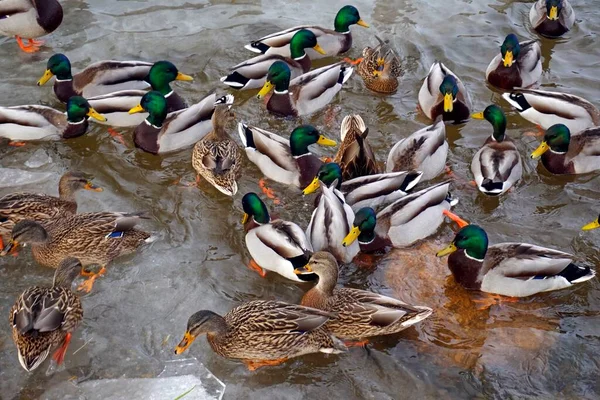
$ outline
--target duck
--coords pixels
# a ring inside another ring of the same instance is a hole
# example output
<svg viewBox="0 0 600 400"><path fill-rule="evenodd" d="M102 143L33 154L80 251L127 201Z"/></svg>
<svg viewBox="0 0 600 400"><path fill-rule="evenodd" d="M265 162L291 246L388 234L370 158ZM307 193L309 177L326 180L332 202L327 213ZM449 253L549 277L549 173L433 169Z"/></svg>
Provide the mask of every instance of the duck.
<svg viewBox="0 0 600 400"><path fill-rule="evenodd" d="M335 163L339 164L342 170L342 177L343 181L349 180L361 176L377 174L381 172L377 164L374 152L367 140L368 130L361 116L357 114L354 114L345 116L342 122L340 130L341 144L333 160Z"/></svg>
<svg viewBox="0 0 600 400"><path fill-rule="evenodd" d="M311 125L302 125L295 128L292 132L288 140L274 133L269 132L263 129L240 122L238 126L238 132L246 154L249 160L256 165L267 178L280 183L302 189L309 185L323 163L320 158L310 152L309 146L316 144L323 146L336 146L336 142L327 138Z"/></svg>
<svg viewBox="0 0 600 400"><path fill-rule="evenodd" d="M11 37L14 36L21 50L27 53L34 53L39 51L44 42L35 39L49 34L55 31L61 24L63 20L63 10L58 0L47 0L43 1L27 0L14 0L0 2L0 35ZM23 39L27 39L27 44L23 43Z"/></svg>
<svg viewBox="0 0 600 400"><path fill-rule="evenodd" d="M529 121L540 126L544 131L554 124L565 124L574 136L583 130L591 127L600 125L600 111L590 102L580 97L570 94L550 91L518 88L514 91L509 93L504 93L502 96L510 105L516 109L520 116Z"/></svg>
<svg viewBox="0 0 600 400"><path fill-rule="evenodd" d="M532 28L538 33L544 37L555 38L559 37L570 31L574 24L575 20L575 14L569 0L537 0L530 9L529 18Z"/></svg>
<svg viewBox="0 0 600 400"><path fill-rule="evenodd" d="M449 69L442 62L434 62L420 89L418 96L418 103L420 108L428 118L435 121L438 116L442 115L444 121L451 121L458 123L469 119L471 107L472 108L470 96L460 78Z"/></svg>
<svg viewBox="0 0 600 400"><path fill-rule="evenodd" d="M397 299L369 291L351 288L343 288L337 287L339 268L335 258L329 252L316 252L311 258L308 264L295 270L296 274L316 274L319 282L303 296L301 302L303 306L318 308L324 311L333 313L337 316L328 320L325 324L325 328L338 338L344 341L346 346L367 344L364 339L376 336L388 335L397 333L424 320L432 314L433 310L429 307L412 305ZM347 341L359 341L358 343L346 342Z"/></svg>
<svg viewBox="0 0 600 400"><path fill-rule="evenodd" d="M363 50L362 59L358 65L357 72L362 79L368 89L377 93L390 94L396 92L399 85L398 78L401 74L401 66L399 57L389 44L389 40L384 41L376 35L375 37L379 43L375 48L367 47Z"/></svg>
<svg viewBox="0 0 600 400"><path fill-rule="evenodd" d="M13 141L45 141L77 138L85 134L88 128L88 117L104 122L106 118L93 109L85 98L78 96L74 96L67 101L66 113L58 111L50 107L38 105L28 105L9 107L0 107L0 136Z"/></svg>
<svg viewBox="0 0 600 400"><path fill-rule="evenodd" d="M600 228L600 216L593 221L587 224L582 227L582 230L587 231Z"/></svg>
<svg viewBox="0 0 600 400"><path fill-rule="evenodd" d="M305 29L301 29L294 34L290 42L291 53L289 58L276 54L265 54L258 56L232 67L231 72L226 76L220 79L223 83L233 88L241 90L254 89L261 88L265 82L269 67L276 61L281 61L287 64L291 72L291 80L309 71L312 65L310 57L306 54L305 49L313 49L320 54L325 54L325 52L317 42L317 38L313 32Z"/></svg>
<svg viewBox="0 0 600 400"><path fill-rule="evenodd" d="M135 128L133 137L135 146L146 152L156 155L175 151L192 146L213 130L211 120L217 101L215 93L210 93L199 102L188 108L171 113L167 113L167 101L163 95L156 91L150 91L141 98L140 104L129 110L131 114L143 112L147 112L148 116L143 122ZM233 102L233 96L227 95L227 101Z"/></svg>
<svg viewBox="0 0 600 400"><path fill-rule="evenodd" d="M265 270L275 272L292 281L301 282L316 279L316 276L299 276L294 273L295 268L307 264L313 249L303 230L295 223L279 219L271 219L267 207L256 193L250 192L243 196L242 203L244 214L242 221L246 231L245 242L253 261L251 268L259 273L263 278L266 274Z"/></svg>
<svg viewBox="0 0 600 400"><path fill-rule="evenodd" d="M506 36L502 45L500 54L496 55L487 67L486 74L486 80L492 85L500 89L508 90L512 90L516 88L527 88L533 85L539 81L542 74L541 52L540 43L536 40L531 40L520 42L515 34L512 33Z"/></svg>
<svg viewBox="0 0 600 400"><path fill-rule="evenodd" d="M208 342L214 352L223 357L242 361L251 372L261 367L278 365L292 358L313 353L337 354L346 351L345 345L323 328L323 325L336 315L313 308L278 301L260 300L244 302L222 316L209 310L198 311L189 317L184 337L175 348L175 354L180 354L187 350L198 336L206 334Z"/></svg>
<svg viewBox="0 0 600 400"><path fill-rule="evenodd" d="M199 177L201 176L222 193L228 196L233 196L237 193L238 187L236 180L239 178L241 171L241 153L237 145L228 135L225 128L228 121L231 117L230 109L234 99L232 95L228 95L220 98L215 102L213 114L211 118L212 124L212 131L199 140L194 146L192 154L192 165Z"/></svg>
<svg viewBox="0 0 600 400"><path fill-rule="evenodd" d="M449 254L448 266L456 282L470 290L476 290L493 294L514 297L527 297L543 292L562 289L592 279L595 275L595 271L589 267L574 264L574 256L564 252L524 243L502 243L489 246L488 237L484 229L474 224L470 224L460 229L450 245L436 253L439 258Z"/></svg>
<svg viewBox="0 0 600 400"><path fill-rule="evenodd" d="M80 273L82 266L77 258L69 257L63 260L55 271L53 282L51 287L32 286L22 292L10 310L9 317L13 340L17 348L19 363L27 372L31 372L40 366L54 349L58 349L52 357L58 366L62 364L73 333L83 321L83 308L80 298L70 289L74 280Z"/></svg>
<svg viewBox="0 0 600 400"><path fill-rule="evenodd" d="M485 142L481 149L476 152L471 163L471 170L474 176L479 191L487 195L494 196L498 196L506 192L517 182L521 179L523 170L521 157L514 141L506 135L506 125L507 123L505 115L501 108L495 105L490 105L482 112L473 114L471 118L478 119L486 119L493 127L493 133Z"/></svg>
<svg viewBox="0 0 600 400"><path fill-rule="evenodd" d="M254 53L267 54L278 54L289 58L291 54L290 45L291 39L298 30L305 29L314 33L325 54L321 54L311 50L308 51L308 56L313 60L325 57L335 57L348 51L352 45L352 35L350 30L350 26L355 24L367 28L370 26L362 20L358 11L353 5L348 5L341 8L336 15L334 22L334 30L308 25L295 27L268 35L252 42L244 47Z"/></svg>
<svg viewBox="0 0 600 400"><path fill-rule="evenodd" d="M442 116L438 116L433 124L417 131L405 138L401 139L393 146L388 155L386 166L386 172L409 171L419 171L422 173L421 180L425 181L433 179L440 175L445 169L449 145L446 139L446 131Z"/></svg>
<svg viewBox="0 0 600 400"><path fill-rule="evenodd" d="M19 245L31 245L32 253L35 260L44 267L57 268L66 257L77 257L84 267L91 265L100 265L102 269L97 273L84 272L89 278L79 289L89 292L92 288L94 281L105 273L106 265L118 257L132 253L141 245L152 241L150 234L134 228L141 219L147 219L144 213L98 212L67 215L41 223L28 219L22 220L15 224L13 228L10 241L1 252L0 256L4 256L17 249Z"/></svg>
<svg viewBox="0 0 600 400"><path fill-rule="evenodd" d="M586 129L575 136L571 137L569 129L564 124L558 124L550 127L545 133L543 141L531 155L533 159L541 158L542 163L549 172L553 174L583 174L600 170L600 127L594 127Z"/></svg>
<svg viewBox="0 0 600 400"><path fill-rule="evenodd" d="M310 114L328 105L353 73L353 69L343 61L313 70L290 81L291 73L289 66L281 61L276 61L269 68L265 84L256 96L261 99L270 94L266 102L267 111L280 116L300 116Z"/></svg>

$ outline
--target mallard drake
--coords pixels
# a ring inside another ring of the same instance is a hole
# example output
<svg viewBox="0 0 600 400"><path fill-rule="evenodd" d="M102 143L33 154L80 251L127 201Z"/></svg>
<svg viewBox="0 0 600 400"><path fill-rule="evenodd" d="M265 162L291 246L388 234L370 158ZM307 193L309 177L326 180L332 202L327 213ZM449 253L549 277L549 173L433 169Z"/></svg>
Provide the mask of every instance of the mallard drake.
<svg viewBox="0 0 600 400"><path fill-rule="evenodd" d="M101 266L100 272L93 274L85 273L91 276L80 288L89 292L96 278L104 274L106 265L119 256L133 253L142 243L149 242L150 234L133 228L143 218L147 218L141 213L98 212L69 215L63 215L59 218L46 221L42 224L31 220L22 220L15 224L10 242L4 248L0 255L4 256L20 245L30 244L34 258L40 264L46 267L57 268L64 259L71 256L78 258L84 266L97 264Z"/></svg>
<svg viewBox="0 0 600 400"><path fill-rule="evenodd" d="M375 92L388 94L396 91L398 87L398 78L401 74L401 67L399 57L389 44L389 40L384 41L375 35L379 43L376 48L366 47L363 51L363 56L357 68L357 72L364 82L366 87Z"/></svg>
<svg viewBox="0 0 600 400"><path fill-rule="evenodd" d="M446 140L446 134L445 125L441 116L438 116L434 124L423 128L415 132L406 138L400 140L393 146L389 153L386 165L386 172L409 171L422 171L422 181L433 179L442 173L445 168L449 146Z"/></svg>
<svg viewBox="0 0 600 400"><path fill-rule="evenodd" d="M134 144L139 148L154 155L178 150L192 146L212 130L211 118L215 109L216 95L212 93L208 95L198 103L186 109L167 114L167 101L163 95L156 91L152 91L145 94L142 98L140 104L130 110L129 113L148 112L148 116L134 131ZM233 95L226 98L233 100Z"/></svg>
<svg viewBox="0 0 600 400"><path fill-rule="evenodd" d="M260 88L264 85L268 72L270 66L276 61L281 61L286 63L290 69L291 73L291 80L309 71L312 65L310 57L306 54L305 49L313 49L320 54L326 54L320 46L314 33L308 30L302 29L295 33L291 40L290 45L291 52L290 57L286 57L276 54L266 54L258 56L237 65L232 68L230 74L219 79L225 84L233 88L243 90Z"/></svg>
<svg viewBox="0 0 600 400"><path fill-rule="evenodd" d="M175 349L175 354L182 354L198 336L205 334L213 351L223 357L242 361L252 371L263 366L272 366L281 364L289 359L307 354L320 352L328 354L336 354L347 350L341 342L324 329L323 325L336 315L321 310L275 301L256 300L244 303L231 310L223 317L211 311L206 310L198 311L188 319L186 331L182 340Z"/></svg>
<svg viewBox="0 0 600 400"><path fill-rule="evenodd" d="M307 263L312 251L312 247L303 230L295 223L278 219L272 220L266 206L256 193L246 193L242 199L244 214L242 221L247 232L245 238L246 246L253 260L252 268L264 277L266 273L264 269L275 272L293 281L306 281L316 278L316 276L306 276L300 277L294 274L294 269Z"/></svg>
<svg viewBox="0 0 600 400"><path fill-rule="evenodd" d="M420 108L429 119L436 120L438 116L442 115L444 121L453 121L457 123L468 119L470 115L471 105L471 100L466 88L458 76L456 75L441 62L435 62L431 67L428 74L423 83L419 92L418 99Z"/></svg>
<svg viewBox="0 0 600 400"><path fill-rule="evenodd" d="M313 127L309 125L299 126L293 130L288 141L280 136L257 127L247 125L243 123L238 123L238 130L240 138L244 146L248 159L256 165L266 177L275 181L302 189L310 184L322 164L321 160L310 152L308 147L313 144L317 144L325 146L335 146L336 142L327 138L321 134Z"/></svg>
<svg viewBox="0 0 600 400"><path fill-rule="evenodd" d="M538 40L532 40L520 42L515 34L509 34L505 39L502 45L500 54L496 55L487 68L486 73L486 80L492 85L500 89L511 90L515 88L526 88L538 82L542 75L541 50Z"/></svg>
<svg viewBox="0 0 600 400"><path fill-rule="evenodd" d="M287 64L281 61L276 61L269 68L265 84L258 94L259 99L268 95L274 90L266 102L267 110L275 114L283 116L299 116L312 113L324 107L331 102L336 94L341 90L344 83L349 79L353 72L353 68L348 67L344 61L313 70L295 79L290 82L291 73Z"/></svg>
<svg viewBox="0 0 600 400"><path fill-rule="evenodd" d="M537 0L531 7L529 15L529 19L533 29L543 36L553 38L561 36L572 28L575 21L575 15L572 7L568 0Z"/></svg>
<svg viewBox="0 0 600 400"><path fill-rule="evenodd" d="M62 22L63 18L63 10L58 0L47 0L43 1L29 0L8 0L0 2L0 34L4 36L15 36L19 46L24 52L31 53L39 51L44 42L33 39L49 34L58 28ZM27 45L23 43L23 37L29 40Z"/></svg>
<svg viewBox="0 0 600 400"><path fill-rule="evenodd" d="M529 244L517 243L504 243L488 246L488 237L486 233L481 227L471 224L458 231L452 243L437 253L438 258L450 254L448 261L448 266L456 281L465 288L475 290L512 297L524 297L543 292L565 288L577 283L587 281L595 276L595 271L587 267L579 266L573 263L574 257L567 253Z"/></svg>
<svg viewBox="0 0 600 400"><path fill-rule="evenodd" d="M350 25L356 24L368 28L368 24L361 19L358 10L350 4L341 8L336 15L334 23L335 30L328 29L315 26L299 26L282 31L274 33L254 41L244 47L254 53L271 54L278 54L286 57L290 57L290 43L293 36L298 30L305 29L314 33L325 54L320 54L315 51L309 50L308 55L312 60L320 58L336 56L346 52L352 47L352 36L350 30Z"/></svg>
<svg viewBox="0 0 600 400"><path fill-rule="evenodd" d="M74 96L67 103L67 114L46 106L36 105L31 105L8 107L0 107L0 136L15 141L38 141L68 139L74 138L84 135L88 128L88 116L102 122L106 119L91 107L87 100L82 97Z"/></svg>
<svg viewBox="0 0 600 400"><path fill-rule="evenodd" d="M411 305L397 299L368 291L351 288L336 288L338 277L338 265L335 258L328 252L317 252L311 258L308 264L294 271L301 276L305 274L317 274L319 283L304 295L301 302L303 306L312 307L333 313L337 316L328 320L324 328L342 340L360 340L375 336L387 335L399 332L423 320L432 314L432 309L428 307ZM365 341L357 344L365 344Z"/></svg>
<svg viewBox="0 0 600 400"><path fill-rule="evenodd" d="M221 192L228 196L234 196L237 192L238 187L236 180L239 178L241 165L241 153L237 145L228 135L225 128L228 121L231 118L230 109L234 99L231 95L220 97L214 104L215 109L211 119L212 121L212 130L195 144L192 155L192 165L198 175L205 179Z"/></svg>
<svg viewBox="0 0 600 400"><path fill-rule="evenodd" d="M52 288L35 286L26 289L18 298L9 313L9 320L12 330L12 337L18 351L18 358L21 365L26 371L31 372L43 363L51 351L58 347L53 359L59 366L63 361L73 332L80 324L83 318L83 309L80 299L71 289L72 283L81 271L82 265L76 258L69 257L63 260L55 272Z"/></svg>
<svg viewBox="0 0 600 400"><path fill-rule="evenodd" d="M531 154L531 158L537 158L541 157L542 163L548 171L554 174L582 174L600 170L600 127L595 127L589 128L581 132L576 136L571 137L569 129L564 124L558 124L552 126L546 131L542 142L535 151Z"/></svg>
<svg viewBox="0 0 600 400"><path fill-rule="evenodd" d="M564 93L518 88L515 92L509 93L504 93L502 96L508 103L514 107L523 118L546 129L555 124L565 124L574 135L587 128L600 125L600 111L590 102L580 97Z"/></svg>
<svg viewBox="0 0 600 400"><path fill-rule="evenodd" d="M380 171L376 161L374 153L367 140L368 130L363 120L358 114L345 116L340 127L340 134L342 142L334 159L335 163L339 164L342 170L342 177L344 181L361 176L368 175L378 174Z"/></svg>
<svg viewBox="0 0 600 400"><path fill-rule="evenodd" d="M589 223L582 227L582 230L586 231L600 228L600 216L593 221Z"/></svg>
<svg viewBox="0 0 600 400"><path fill-rule="evenodd" d="M507 121L502 109L495 105L490 105L482 112L471 115L475 119L485 119L493 125L493 134L487 139L482 148L477 151L471 163L471 170L474 176L478 188L482 193L493 196L501 195L511 188L515 183L521 179L522 173L522 161L518 150L513 140L505 134Z"/></svg>

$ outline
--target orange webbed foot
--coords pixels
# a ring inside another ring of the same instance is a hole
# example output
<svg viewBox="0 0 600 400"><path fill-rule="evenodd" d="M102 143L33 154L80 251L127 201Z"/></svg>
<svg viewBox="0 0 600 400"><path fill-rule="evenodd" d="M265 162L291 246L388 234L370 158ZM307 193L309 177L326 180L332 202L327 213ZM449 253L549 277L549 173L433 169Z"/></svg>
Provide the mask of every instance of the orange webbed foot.
<svg viewBox="0 0 600 400"><path fill-rule="evenodd" d="M106 267L102 267L97 273L91 273L91 275L86 275L90 273L86 272L85 271L86 276L89 276L89 278L81 284L78 287L78 291L86 292L87 293L91 292L94 283L96 279L102 276L103 276L106 271ZM82 271L82 276L84 273L84 271Z"/></svg>
<svg viewBox="0 0 600 400"><path fill-rule="evenodd" d="M266 180L263 178L259 180L259 186L264 194L270 199L274 202L273 203L277 205L281 203L279 199L276 195L273 189L269 188L266 183Z"/></svg>
<svg viewBox="0 0 600 400"><path fill-rule="evenodd" d="M11 140L8 144L9 146L18 147L22 147L26 145L26 142L12 141Z"/></svg>
<svg viewBox="0 0 600 400"><path fill-rule="evenodd" d="M485 310L492 306L497 304L500 305L503 303L514 303L519 301L518 297L503 296L497 294L483 293L483 297L476 299L472 299L472 302L476 304L478 310Z"/></svg>
<svg viewBox="0 0 600 400"><path fill-rule="evenodd" d="M261 267L252 259L247 266L247 268L256 272L263 278L265 278L266 274L266 271Z"/></svg>
<svg viewBox="0 0 600 400"><path fill-rule="evenodd" d="M122 134L112 128L108 128L108 132L111 137L121 144L125 146L127 146L123 136Z"/></svg>
<svg viewBox="0 0 600 400"><path fill-rule="evenodd" d="M353 60L350 58L346 57L342 60L352 65L356 65L360 64L363 60L363 58L361 57L354 60Z"/></svg>
<svg viewBox="0 0 600 400"><path fill-rule="evenodd" d="M361 341L344 341L344 345L349 348L352 347L365 347L369 342L368 340L365 340Z"/></svg>
<svg viewBox="0 0 600 400"><path fill-rule="evenodd" d="M279 365L288 360L288 358L280 358L282 359L270 360L260 360L252 361L248 360L244 361L249 371L255 371L255 370L264 366L275 366Z"/></svg>
<svg viewBox="0 0 600 400"><path fill-rule="evenodd" d="M21 50L27 53L34 53L40 50L40 47L37 45L33 43L37 42L30 39L28 40L28 44L24 43L22 38L18 36L16 36L16 40Z"/></svg>
<svg viewBox="0 0 600 400"><path fill-rule="evenodd" d="M442 214L446 216L456 223L461 228L465 227L465 226L469 225L469 223L461 218L459 216L448 210L444 210Z"/></svg>

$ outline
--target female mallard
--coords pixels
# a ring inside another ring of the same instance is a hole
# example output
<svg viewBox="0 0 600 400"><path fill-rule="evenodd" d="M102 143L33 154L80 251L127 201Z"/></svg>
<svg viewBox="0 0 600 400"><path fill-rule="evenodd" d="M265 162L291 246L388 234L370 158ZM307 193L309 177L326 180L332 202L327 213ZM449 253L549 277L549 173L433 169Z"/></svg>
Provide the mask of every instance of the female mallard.
<svg viewBox="0 0 600 400"><path fill-rule="evenodd" d="M30 244L34 258L40 264L46 267L57 268L64 259L71 256L78 258L84 266L97 264L101 266L101 270L95 274L86 273L91 277L79 287L89 292L96 278L105 273L105 266L117 257L132 253L151 237L148 233L133 228L145 216L141 213L98 212L69 215L64 215L60 218L46 221L43 225L31 220L22 220L13 227L11 240L0 254L4 256L20 245Z"/></svg>
<svg viewBox="0 0 600 400"><path fill-rule="evenodd" d="M530 22L534 30L543 36L553 38L561 36L572 28L575 21L575 15L572 7L568 0L537 0L532 6L530 10L529 17Z"/></svg>
<svg viewBox="0 0 600 400"><path fill-rule="evenodd" d="M294 223L278 219L272 220L264 203L255 193L247 193L242 200L244 215L242 222L247 232L245 238L247 248L253 260L250 268L257 271L263 278L266 274L264 269L275 272L293 281L302 281L311 280L315 276L298 277L294 272L295 268L306 265L312 252L312 247L305 234L299 226Z"/></svg>
<svg viewBox="0 0 600 400"><path fill-rule="evenodd" d="M478 188L482 193L493 196L501 195L511 188L515 183L521 179L522 173L522 161L518 150L513 140L505 134L506 126L506 118L502 109L495 105L489 105L483 112L471 115L475 119L485 119L493 125L493 133L486 141L481 149L476 152L471 164L471 170L474 176Z"/></svg>
<svg viewBox="0 0 600 400"><path fill-rule="evenodd" d="M197 174L205 179L221 192L228 196L234 196L237 192L238 187L236 181L239 177L241 165L241 153L237 145L229 136L225 128L228 121L231 117L230 108L233 103L233 96L228 95L220 98L214 104L215 108L212 118L212 131L198 141L193 148L192 159L192 166L196 170Z"/></svg>
<svg viewBox="0 0 600 400"><path fill-rule="evenodd" d="M441 62L435 62L431 67L427 76L422 85L418 96L419 106L426 116L432 120L436 120L438 116L442 115L444 121L453 121L457 123L468 119L470 115L471 105L471 100L466 88L458 76L456 75Z"/></svg>
<svg viewBox="0 0 600 400"><path fill-rule="evenodd" d="M335 30L328 29L315 26L299 26L269 35L248 44L245 48L255 53L270 54L278 54L286 57L290 57L290 43L293 36L298 30L305 29L314 33L325 54L320 54L315 51L309 50L308 55L312 60L320 58L336 56L346 52L352 47L352 36L350 30L350 25L357 24L368 29L368 24L361 19L358 10L350 4L341 8L336 15L334 23Z"/></svg>
<svg viewBox="0 0 600 400"><path fill-rule="evenodd" d="M58 0L46 0L42 1L34 0L7 0L0 2L0 34L4 36L15 36L19 46L25 53L33 53L39 51L44 42L33 39L49 34L58 28L62 22L63 18L63 10ZM23 37L28 39L28 45L23 43Z"/></svg>
<svg viewBox="0 0 600 400"><path fill-rule="evenodd" d="M409 171L421 171L423 174L421 179L425 181L433 179L442 173L445 168L449 144L446 140L446 134L445 125L441 117L438 116L434 124L421 129L415 132L406 138L400 140L393 146L389 153L386 165L386 172Z"/></svg>
<svg viewBox="0 0 600 400"><path fill-rule="evenodd" d="M505 39L501 47L501 53L496 56L490 63L486 71L486 80L492 85L500 89L511 90L515 88L526 88L538 82L542 74L541 53L541 49L538 41L534 40L519 42L516 34L509 34Z"/></svg>
<svg viewBox="0 0 600 400"><path fill-rule="evenodd" d="M232 68L229 75L221 78L221 82L236 89L244 90L261 88L264 84L270 66L276 61L281 61L286 63L290 69L291 73L291 78L293 79L309 71L311 67L311 58L306 54L305 49L311 48L321 54L326 54L320 46L314 33L308 30L302 29L295 33L291 40L290 45L291 53L290 57L286 57L276 54L266 54L258 56L237 65Z"/></svg>
<svg viewBox="0 0 600 400"><path fill-rule="evenodd" d="M363 51L363 56L357 68L357 72L364 82L366 87L375 92L388 94L396 91L398 87L398 78L401 74L400 60L398 56L388 43L390 41L384 41L375 35L379 43L376 48L366 47Z"/></svg>
<svg viewBox="0 0 600 400"><path fill-rule="evenodd" d="M326 321L325 328L334 335L343 340L355 341L377 336L393 334L401 331L423 320L432 314L432 309L428 307L411 305L397 299L368 291L350 288L336 288L338 277L338 265L335 259L329 252L316 252L306 266L298 268L295 272L301 276L305 274L317 274L319 283L304 295L301 302L302 306L313 307L332 313L337 316ZM346 345L362 345L366 342L348 343Z"/></svg>
<svg viewBox="0 0 600 400"><path fill-rule="evenodd" d="M163 95L156 91L152 91L145 94L142 98L140 104L130 110L129 113L148 112L148 116L134 131L134 144L139 148L154 155L179 150L193 145L212 130L211 118L215 109L216 95L212 92L198 103L186 109L167 114L167 101ZM226 96L232 102L234 96Z"/></svg>
<svg viewBox="0 0 600 400"><path fill-rule="evenodd" d="M15 141L37 141L54 140L75 138L83 135L87 132L88 124L88 116L102 122L106 119L91 107L87 100L82 97L74 96L67 103L67 110L66 114L49 107L37 105L31 105L8 107L0 107L0 136Z"/></svg>
<svg viewBox="0 0 600 400"><path fill-rule="evenodd" d="M368 130L362 118L357 114L347 116L343 119L340 130L340 134L342 142L334 159L335 163L339 164L342 170L342 177L344 181L361 176L377 174L380 172L372 149L367 140Z"/></svg>
<svg viewBox="0 0 600 400"><path fill-rule="evenodd" d="M346 62L341 62L313 70L295 79L290 82L291 73L287 64L281 61L276 61L269 68L265 84L258 94L259 99L265 97L274 89L274 93L268 98L266 105L267 109L275 114L283 116L299 116L312 113L328 105L353 73L353 69L347 66Z"/></svg>
<svg viewBox="0 0 600 400"><path fill-rule="evenodd" d="M550 127L546 132L542 142L535 151L531 154L531 158L537 158L541 157L542 163L548 171L554 174L582 174L600 170L600 127L594 127L587 129L572 137L569 130L565 125L558 124Z"/></svg>
<svg viewBox="0 0 600 400"><path fill-rule="evenodd" d="M188 319L187 328L183 338L175 349L176 354L182 354L198 336L205 334L213 351L223 357L242 361L252 371L264 366L278 365L292 358L312 353L338 354L347 349L341 342L324 329L323 325L336 315L316 309L275 301L256 300L244 303L230 311L223 317L211 311L203 310L195 313Z"/></svg>
<svg viewBox="0 0 600 400"><path fill-rule="evenodd" d="M63 362L73 332L80 324L83 318L83 309L79 297L70 289L75 278L81 273L82 264L75 258L70 257L63 260L55 272L52 287L30 287L21 294L9 312L9 322L11 326L13 339L18 351L18 358L21 365L26 371L31 372L41 365L52 350L59 348L52 357L59 366Z"/></svg>
<svg viewBox="0 0 600 400"><path fill-rule="evenodd" d="M504 243L488 246L488 238L486 232L480 227L476 225L469 225L459 230L451 244L437 253L438 258L450 254L448 261L448 266L456 281L465 288L475 290L512 297L524 297L543 292L565 288L577 283L583 282L595 277L595 271L587 267L579 266L573 263L573 256L567 253L529 244L515 243Z"/></svg>
<svg viewBox="0 0 600 400"><path fill-rule="evenodd" d="M600 111L592 104L588 101L580 97L564 93L546 91L529 89L517 89L515 92L502 94L503 98L516 109L519 114L525 119L546 129L555 124L563 124L567 126L574 136L586 128L600 125Z"/></svg>
<svg viewBox="0 0 600 400"><path fill-rule="evenodd" d="M586 231L600 228L600 216L593 221L589 223L582 227L582 230Z"/></svg>

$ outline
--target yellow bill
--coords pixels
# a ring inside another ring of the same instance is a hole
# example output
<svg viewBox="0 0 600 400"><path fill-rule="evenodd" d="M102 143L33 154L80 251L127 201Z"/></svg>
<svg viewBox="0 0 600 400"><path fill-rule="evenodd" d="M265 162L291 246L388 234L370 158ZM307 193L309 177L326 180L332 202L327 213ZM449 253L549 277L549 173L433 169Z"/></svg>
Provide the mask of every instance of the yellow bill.
<svg viewBox="0 0 600 400"><path fill-rule="evenodd" d="M343 239L342 244L345 248L346 247L350 245L358 238L361 233L359 227L353 226L353 227L348 235Z"/></svg>
<svg viewBox="0 0 600 400"><path fill-rule="evenodd" d="M181 341L176 347L175 350L175 354L180 354L184 352L191 345L195 339L194 335L193 337L189 332L184 333L184 337Z"/></svg>
<svg viewBox="0 0 600 400"><path fill-rule="evenodd" d="M357 23L357 25L367 28L369 28L369 26L364 20L360 19Z"/></svg>
<svg viewBox="0 0 600 400"><path fill-rule="evenodd" d="M548 16L548 19L553 20L558 20L558 10L557 6L552 6L550 10L550 12Z"/></svg>
<svg viewBox="0 0 600 400"><path fill-rule="evenodd" d="M107 120L104 116L100 114L92 108L90 108L87 114L87 116L95 119L99 121L104 122Z"/></svg>
<svg viewBox="0 0 600 400"><path fill-rule="evenodd" d="M445 248L437 252L436 255L438 257L442 257L450 254L458 250L458 248L453 244L455 243L451 243Z"/></svg>
<svg viewBox="0 0 600 400"><path fill-rule="evenodd" d="M95 185L90 181L88 181L84 187L85 190L89 190L97 192L102 192L103 190L102 188Z"/></svg>
<svg viewBox="0 0 600 400"><path fill-rule="evenodd" d="M484 115L483 112L477 112L479 113L475 113L470 116L474 119L482 120L484 119Z"/></svg>
<svg viewBox="0 0 600 400"><path fill-rule="evenodd" d="M597 219L594 221L589 223L582 227L583 232L584 231L587 231L600 228L600 220L598 219Z"/></svg>
<svg viewBox="0 0 600 400"><path fill-rule="evenodd" d="M514 61L514 57L512 51L508 50L510 51L507 51L504 58L503 57L504 66L506 67L511 67Z"/></svg>
<svg viewBox="0 0 600 400"><path fill-rule="evenodd" d="M534 152L531 153L531 158L534 159L541 157L545 152L549 150L549 147L545 140L543 141Z"/></svg>
<svg viewBox="0 0 600 400"><path fill-rule="evenodd" d="M11 253L11 250L16 250L18 247L18 242L11 240L4 248L0 253L0 256L6 256L6 255Z"/></svg>
<svg viewBox="0 0 600 400"><path fill-rule="evenodd" d="M317 141L317 144L325 146L335 146L338 144L333 140L329 139L322 135L320 135Z"/></svg>
<svg viewBox="0 0 600 400"><path fill-rule="evenodd" d="M49 69L47 69L42 77L38 80L37 85L40 86L41 86L48 82L54 75Z"/></svg>
<svg viewBox="0 0 600 400"><path fill-rule="evenodd" d="M145 112L145 111L141 105L138 105L130 109L128 113L131 114L139 113L141 112Z"/></svg>
<svg viewBox="0 0 600 400"><path fill-rule="evenodd" d="M308 264L304 266L294 269L294 273L297 275L299 275L308 274L313 272L311 267Z"/></svg>
<svg viewBox="0 0 600 400"><path fill-rule="evenodd" d="M453 97L451 93L448 93L444 95L444 112L452 112L453 110Z"/></svg>
<svg viewBox="0 0 600 400"><path fill-rule="evenodd" d="M273 90L274 86L271 82L267 81L266 81L262 88L257 95L257 99L258 97L259 99L263 98Z"/></svg>
<svg viewBox="0 0 600 400"><path fill-rule="evenodd" d="M311 183L303 190L303 194L306 195L313 193L320 187L320 182L318 178L316 176Z"/></svg>
<svg viewBox="0 0 600 400"><path fill-rule="evenodd" d="M179 72L176 77L176 80L185 81L193 81L193 77L190 76Z"/></svg>
<svg viewBox="0 0 600 400"><path fill-rule="evenodd" d="M326 53L322 47L318 44L317 44L312 48L320 54L325 55L326 55Z"/></svg>
<svg viewBox="0 0 600 400"><path fill-rule="evenodd" d="M249 214L246 213L245 212L241 221L242 224L244 224L248 221L249 217Z"/></svg>

